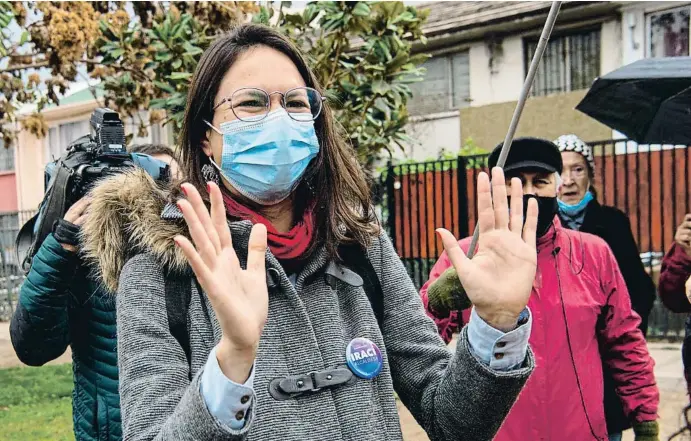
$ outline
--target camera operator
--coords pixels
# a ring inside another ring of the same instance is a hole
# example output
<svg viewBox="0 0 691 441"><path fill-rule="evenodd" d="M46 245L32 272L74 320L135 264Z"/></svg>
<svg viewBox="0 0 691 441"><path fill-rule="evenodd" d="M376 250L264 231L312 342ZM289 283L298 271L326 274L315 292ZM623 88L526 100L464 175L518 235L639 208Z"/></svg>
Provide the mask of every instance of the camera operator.
<svg viewBox="0 0 691 441"><path fill-rule="evenodd" d="M75 436L78 441L96 440L119 441L121 437L117 358L116 351L116 320L114 296L100 288L99 284L89 276L89 268L81 264L79 254L79 229L88 215L89 199L87 195L70 207L63 218L58 221L35 255L31 269L20 290L19 301L10 325L10 336L17 356L24 363L31 366L40 366L60 356L71 346L74 373L73 418Z"/></svg>
<svg viewBox="0 0 691 441"><path fill-rule="evenodd" d="M39 213L47 218L37 223L52 224L52 228L33 256L27 277L20 290L19 301L10 325L10 336L17 356L24 363L31 366L40 366L61 356L70 345L72 353L74 384L73 399L73 422L75 437L77 441L118 441L122 439L117 356L115 296L97 283L93 266L87 263L80 249L80 230L87 217L100 215L96 212L89 212L90 200L88 193L69 206L69 200L64 203L69 207L63 217L53 222L47 213L49 191ZM141 152L129 154L122 159L132 158L132 163L152 174L151 169L165 170L169 162L175 162L172 150L157 148L155 154L171 156L168 161ZM65 193L72 194L75 183L67 185ZM47 170L53 170L57 161L48 165ZM143 149L148 146L136 146L133 150Z"/></svg>

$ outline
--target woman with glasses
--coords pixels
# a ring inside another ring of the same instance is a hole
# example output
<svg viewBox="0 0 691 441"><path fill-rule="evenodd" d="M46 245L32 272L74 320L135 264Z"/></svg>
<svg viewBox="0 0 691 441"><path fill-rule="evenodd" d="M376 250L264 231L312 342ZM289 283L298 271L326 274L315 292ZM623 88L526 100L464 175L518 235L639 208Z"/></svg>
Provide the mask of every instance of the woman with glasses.
<svg viewBox="0 0 691 441"><path fill-rule="evenodd" d="M560 136L555 142L562 153L563 166L562 183L558 201L559 209L558 213L563 225L568 228L596 235L605 240L612 250L626 284L631 299L632 309L640 315L642 320L640 328L645 336L647 329L648 318L654 303L656 287L642 264L639 250L632 233L630 222L626 214L614 207L601 205L597 200L597 193L593 185L595 165L592 148L573 134ZM607 367L603 364L605 379L605 411L611 440L620 439L621 432L631 426L625 416L612 379Z"/></svg>
<svg viewBox="0 0 691 441"><path fill-rule="evenodd" d="M368 183L351 147L343 138L303 56L282 34L261 25L244 25L214 42L204 53L191 82L180 140L181 166L186 182L167 192L143 174L134 172L111 177L93 191L91 207L109 222L84 226L85 253L97 262L103 283L117 291L118 348L124 440L138 440L402 440L394 390L433 440L469 439L491 441L535 365L527 343L532 319L526 306L535 274L537 205L528 205L524 229L521 185L512 186L510 221L506 186L500 169L494 170L493 189L486 173L479 178L480 246L472 261L466 259L450 232L439 231L475 305L475 315L453 353L442 342L395 250L373 214Z"/></svg>

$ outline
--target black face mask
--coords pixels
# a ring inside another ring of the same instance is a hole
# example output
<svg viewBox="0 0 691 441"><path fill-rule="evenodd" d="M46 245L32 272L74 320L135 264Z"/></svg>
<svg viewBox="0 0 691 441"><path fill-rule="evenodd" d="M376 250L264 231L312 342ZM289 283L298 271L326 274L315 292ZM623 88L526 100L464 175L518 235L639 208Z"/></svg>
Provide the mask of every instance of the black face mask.
<svg viewBox="0 0 691 441"><path fill-rule="evenodd" d="M527 212L528 201L532 198L536 199L538 204L538 212L537 229L536 233L538 238L544 236L548 231L558 210L557 197L543 197L530 194L523 196L523 203L524 223L525 225L525 215Z"/></svg>

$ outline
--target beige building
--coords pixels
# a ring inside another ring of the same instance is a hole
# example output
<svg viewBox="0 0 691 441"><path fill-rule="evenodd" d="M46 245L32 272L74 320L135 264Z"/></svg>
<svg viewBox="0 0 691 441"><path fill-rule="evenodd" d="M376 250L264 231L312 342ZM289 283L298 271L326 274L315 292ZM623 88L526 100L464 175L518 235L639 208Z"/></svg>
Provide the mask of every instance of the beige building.
<svg viewBox="0 0 691 441"><path fill-rule="evenodd" d="M416 49L431 53L433 57L426 62L427 73L424 81L414 85L414 97L408 108L413 116L409 132L418 142L404 153L409 159L422 160L435 158L442 149L455 153L469 137L480 147L490 149L503 140L523 84L527 70L550 6L550 2L438 2L418 5L431 11L425 27L428 44ZM574 133L588 140L617 139L620 135L574 109L595 78L644 57L689 55L689 17L691 2L563 2L555 28L546 50L518 128L517 135L531 135L552 138L565 133Z"/></svg>

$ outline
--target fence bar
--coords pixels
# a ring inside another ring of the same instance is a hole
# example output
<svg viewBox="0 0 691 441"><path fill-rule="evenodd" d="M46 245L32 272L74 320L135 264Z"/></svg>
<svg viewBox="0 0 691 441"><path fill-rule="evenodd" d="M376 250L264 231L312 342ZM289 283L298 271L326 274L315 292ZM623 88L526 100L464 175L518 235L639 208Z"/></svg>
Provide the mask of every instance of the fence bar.
<svg viewBox="0 0 691 441"><path fill-rule="evenodd" d="M433 209L433 223L432 227L434 228L438 225L437 218L437 208L436 202L438 202L436 188L437 190L436 180L437 182L437 174L436 167L433 167L432 177ZM433 233L432 235L434 247L434 253L435 259L438 255L437 238ZM443 175L443 164L440 170L442 170L441 175ZM442 203L442 213L444 209L444 204ZM443 202L443 196L440 200ZM430 257L428 254L428 260Z"/></svg>
<svg viewBox="0 0 691 441"><path fill-rule="evenodd" d="M386 199L387 209L387 225L393 246L397 251L397 242L396 237L397 237L395 205L395 175L394 168L390 160L387 165L386 187L387 191Z"/></svg>
<svg viewBox="0 0 691 441"><path fill-rule="evenodd" d="M420 164L415 165L415 192L417 200L416 205L417 210L416 217L419 225L417 229L418 231L417 237L418 239L417 246L418 274L418 280L422 280L423 276L422 275L422 235L423 230L426 231L426 225L422 221L422 215L424 202L424 198L420 198L420 189L424 184L420 184L420 172L419 170Z"/></svg>
<svg viewBox="0 0 691 441"><path fill-rule="evenodd" d="M467 164L465 160L462 156L458 156L457 161L457 172L458 212L458 219L459 237L463 238L469 236L468 219L469 219L468 212L467 172Z"/></svg>
<svg viewBox="0 0 691 441"><path fill-rule="evenodd" d="M639 249L639 253L641 251L642 239L641 215L640 196L640 182L636 181L636 201L637 225L637 237ZM635 153L636 173L640 177L640 162L639 147L637 143L636 145ZM626 144L628 149L628 141Z"/></svg>
<svg viewBox="0 0 691 441"><path fill-rule="evenodd" d="M652 209L653 211L652 202L652 153L649 147L647 152L648 162L648 225L648 234L649 242L648 251L652 253L653 249L653 242L652 219ZM652 259L650 259L649 264L649 268L652 274Z"/></svg>
<svg viewBox="0 0 691 441"><path fill-rule="evenodd" d="M672 171L671 175L672 183L672 195L671 197L673 202L672 205L672 221L675 225L672 227L676 229L677 217L677 212L676 207L678 198L676 190L677 173L676 172L677 168L676 155L676 146L673 146L672 153ZM663 239L663 248L666 244Z"/></svg>

